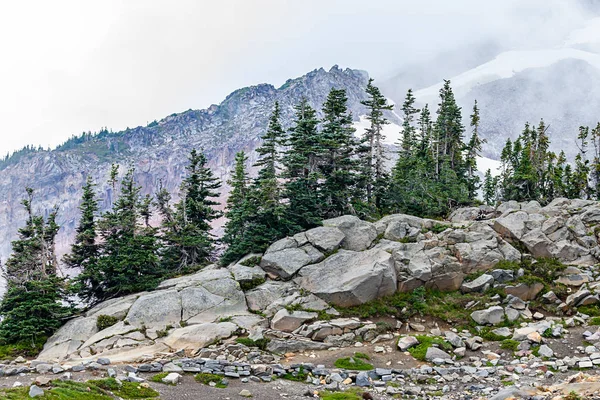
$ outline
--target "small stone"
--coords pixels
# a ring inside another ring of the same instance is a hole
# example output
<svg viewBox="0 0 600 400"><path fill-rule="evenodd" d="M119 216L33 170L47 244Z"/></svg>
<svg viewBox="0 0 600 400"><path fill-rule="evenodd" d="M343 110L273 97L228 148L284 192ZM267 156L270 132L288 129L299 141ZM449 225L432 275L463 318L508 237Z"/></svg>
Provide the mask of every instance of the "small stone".
<svg viewBox="0 0 600 400"><path fill-rule="evenodd" d="M110 359L106 358L98 358L97 361L98 364L106 366L106 365L110 365L111 363Z"/></svg>
<svg viewBox="0 0 600 400"><path fill-rule="evenodd" d="M408 324L412 330L420 332L424 332L425 330L425 326L421 324L412 322Z"/></svg>
<svg viewBox="0 0 600 400"><path fill-rule="evenodd" d="M552 349L548 346L544 344L545 345L541 345L538 351L539 355L542 357L550 358L554 356L554 353Z"/></svg>
<svg viewBox="0 0 600 400"><path fill-rule="evenodd" d="M35 385L32 385L30 388L29 393L29 397L32 398L44 396L44 390L39 387Z"/></svg>
<svg viewBox="0 0 600 400"><path fill-rule="evenodd" d="M543 314L539 312L535 312L533 315L533 319L538 320L544 319L544 315Z"/></svg>
<svg viewBox="0 0 600 400"><path fill-rule="evenodd" d="M175 385L180 381L181 375L177 373L173 372L171 373L170 373L162 379L162 382L166 384Z"/></svg>
<svg viewBox="0 0 600 400"><path fill-rule="evenodd" d="M239 392L239 394L240 396L250 398L248 397L252 397L252 395L250 391L246 389L244 389Z"/></svg>

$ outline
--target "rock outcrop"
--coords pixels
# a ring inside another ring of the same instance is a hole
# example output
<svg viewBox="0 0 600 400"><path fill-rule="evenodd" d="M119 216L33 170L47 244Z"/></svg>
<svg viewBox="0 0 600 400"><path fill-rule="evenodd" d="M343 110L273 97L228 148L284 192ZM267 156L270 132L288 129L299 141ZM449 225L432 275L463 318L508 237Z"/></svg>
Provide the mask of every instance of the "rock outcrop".
<svg viewBox="0 0 600 400"><path fill-rule="evenodd" d="M468 293L483 292L491 287L504 289L504 304L468 304L473 319L480 325L495 325L505 321L538 318L529 311L527 301L535 299L544 288L544 284L535 280L519 280L522 270L494 268L500 261L519 262L524 258L550 256L572 266L565 269L556 282L576 289L562 302L551 292L544 295L544 300L561 308L599 303L600 298L595 280L583 267L595 264L600 253L597 225L600 221L600 205L589 201L557 199L544 208L534 202L524 203L509 202L492 211L487 207L455 211L452 222L442 222L400 214L387 216L372 224L348 215L324 221L322 226L276 241L262 254L249 255L225 268L210 266L194 274L162 282L155 291L110 300L96 306L80 317L70 321L48 340L39 358L46 360L84 360L107 356L122 360L130 360L149 353L166 351L196 353L207 345L239 333L248 333L256 338L269 337L271 351L283 352L349 346L358 338L371 341L377 337L377 326L367 321L338 318L336 307L353 307L402 291L410 291L420 287ZM98 316L113 316L118 322L100 331L97 326ZM468 274L477 274L476 278L463 281ZM403 341L401 347L406 349L413 344Z"/></svg>

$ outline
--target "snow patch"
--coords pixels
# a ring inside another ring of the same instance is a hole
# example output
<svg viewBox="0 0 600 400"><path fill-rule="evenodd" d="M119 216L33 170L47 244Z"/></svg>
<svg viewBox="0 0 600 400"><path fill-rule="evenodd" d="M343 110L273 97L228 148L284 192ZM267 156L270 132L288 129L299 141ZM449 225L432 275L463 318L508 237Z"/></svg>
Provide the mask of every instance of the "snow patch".
<svg viewBox="0 0 600 400"><path fill-rule="evenodd" d="M500 173L501 163L500 161L485 157L477 157L476 161L477 163L477 170L483 174L489 169L492 176L498 176Z"/></svg>
<svg viewBox="0 0 600 400"><path fill-rule="evenodd" d="M500 79L509 78L526 69L546 67L563 60L570 59L583 60L600 70L600 55L582 50L567 48L552 49L521 51L509 51L502 53L492 60L475 68L451 78L452 87L457 98L466 94L474 87ZM443 85L443 81L429 87L419 90L414 94L419 103L427 103L436 104L440 89Z"/></svg>
<svg viewBox="0 0 600 400"><path fill-rule="evenodd" d="M398 124L391 123L384 126L382 132L385 137L384 143L389 144L395 144L399 142L401 137L401 128ZM366 129L370 127L370 121L364 115L359 118L359 121L354 121L353 126L356 130L356 137L362 137Z"/></svg>

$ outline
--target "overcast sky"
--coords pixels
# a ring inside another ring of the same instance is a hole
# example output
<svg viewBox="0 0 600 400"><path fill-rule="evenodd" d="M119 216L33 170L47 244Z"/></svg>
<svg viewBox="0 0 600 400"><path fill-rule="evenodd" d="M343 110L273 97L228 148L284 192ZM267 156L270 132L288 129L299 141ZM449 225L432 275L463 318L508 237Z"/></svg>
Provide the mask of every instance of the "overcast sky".
<svg viewBox="0 0 600 400"><path fill-rule="evenodd" d="M30 1L0 1L0 154L31 144L53 147L72 135L106 126L115 130L137 126L189 108L200 109L219 102L231 91L244 86L265 82L281 85L286 80L322 66L328 68L332 65L364 69L377 78L389 77L404 64L429 58L434 54L485 40L496 40L509 49L558 46L570 31L582 25L592 13L573 0L345 0L170 0Z"/></svg>

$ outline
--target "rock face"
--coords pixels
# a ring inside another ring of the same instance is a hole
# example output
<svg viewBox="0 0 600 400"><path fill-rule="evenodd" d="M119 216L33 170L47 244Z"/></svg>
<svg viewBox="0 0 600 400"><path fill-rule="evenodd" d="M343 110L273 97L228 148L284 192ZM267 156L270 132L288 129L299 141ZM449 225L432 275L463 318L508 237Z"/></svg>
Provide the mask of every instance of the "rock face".
<svg viewBox="0 0 600 400"><path fill-rule="evenodd" d="M544 319L543 313L532 314L526 302L536 298L545 286L537 280L518 280L522 273L517 269L494 268L499 261L520 261L523 256L548 254L571 266L563 270L557 281L574 288L563 304L545 294L544 300L565 308L599 303L598 285L589 269L582 266L595 264L600 250L594 227L600 220L600 206L593 202L557 199L545 208L536 203L506 203L491 211L485 208L455 212L454 217L459 223L441 222L400 214L387 216L373 223L361 221L352 215L323 221L323 226L276 241L262 254L249 255L225 268L210 266L194 274L164 281L153 291L106 301L67 323L47 341L40 360L85 360L102 357L126 361L151 353L182 350L193 354L207 345L239 333L248 333L254 338L269 337L273 351L281 352L351 346L358 339L371 342L377 338L377 325L352 319L335 319L340 313L334 308L356 306L402 291L411 291L421 286L449 291L461 289L464 293L484 292L488 287L503 288L506 298L491 304L472 303L472 319L480 325L497 325L505 321ZM114 316L119 321L99 332L96 323L100 315ZM448 334L447 338L460 354L465 345L461 339ZM413 338L405 338L398 342L400 350L415 345ZM463 282L466 275L475 273L476 278ZM327 321L318 320L323 313L328 314ZM475 345L466 342L467 349ZM435 359L445 358L438 354Z"/></svg>
<svg viewBox="0 0 600 400"><path fill-rule="evenodd" d="M383 250L374 249L361 252L342 250L320 263L308 266L300 270L300 277L296 281L298 285L314 294L330 304L346 307L362 304L380 297L393 294L396 289L396 273L391 255Z"/></svg>
<svg viewBox="0 0 600 400"><path fill-rule="evenodd" d="M331 88L345 89L348 100L348 107L356 119L365 114L365 107L359 102L366 99L367 72L340 68L335 66L328 71L321 68L296 79L290 79L279 89L267 83L240 89L232 93L221 103L202 110L189 110L168 116L148 125L114 133L103 131L100 135L84 139L73 139L54 150L24 150L6 160L0 161L0 259L6 260L10 252L10 242L16 238L17 230L25 221L25 213L20 203L26 186L35 189L36 208L43 211L57 206L60 210L57 221L61 227L57 240L59 256L66 252L74 235L82 187L88 174L97 182L101 206L109 206L114 199L113 187L105 181L113 162L122 166L121 173L130 165L135 167L135 178L143 185L145 193L156 193L158 181L173 194L177 193L190 149L203 149L208 159L208 165L225 185L220 202L225 205L225 196L229 191L225 183L229 177L236 152L243 149L249 156L249 165L256 161L257 156L254 150L259 146L275 101L281 105L281 121L285 128L291 126L294 115L293 105L302 97L307 98L309 104L321 114L320 110ZM397 123L399 119L390 113L387 118Z"/></svg>

